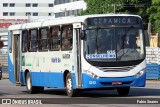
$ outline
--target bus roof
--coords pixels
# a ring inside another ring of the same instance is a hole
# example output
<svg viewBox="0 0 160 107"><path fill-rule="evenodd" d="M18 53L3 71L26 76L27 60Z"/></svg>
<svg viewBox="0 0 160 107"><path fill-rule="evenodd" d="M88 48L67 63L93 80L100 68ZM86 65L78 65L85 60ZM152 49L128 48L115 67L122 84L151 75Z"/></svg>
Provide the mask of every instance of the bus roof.
<svg viewBox="0 0 160 107"><path fill-rule="evenodd" d="M62 25L69 24L73 23L84 22L85 19L93 17L98 17L113 16L131 16L140 17L139 15L123 14L95 14L91 15L78 16L74 17L68 17L54 18L48 19L48 20L32 22L20 24L14 25L12 25L7 29L11 31L14 30L29 29L33 29L39 27L37 28L41 27L50 26Z"/></svg>

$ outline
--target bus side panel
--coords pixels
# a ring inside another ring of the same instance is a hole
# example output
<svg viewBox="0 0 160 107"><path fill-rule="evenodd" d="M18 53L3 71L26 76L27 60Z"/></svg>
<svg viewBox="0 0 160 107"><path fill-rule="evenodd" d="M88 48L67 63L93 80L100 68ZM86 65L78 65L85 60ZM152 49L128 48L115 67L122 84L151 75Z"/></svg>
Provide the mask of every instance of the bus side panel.
<svg viewBox="0 0 160 107"><path fill-rule="evenodd" d="M65 88L64 86L64 82L63 73L57 72L58 73L44 72L31 72L32 80L33 87L34 86L41 86L48 87L61 88ZM20 77L21 85L26 85L24 72L20 72ZM75 73L71 73L72 78L73 88L76 89L76 80Z"/></svg>
<svg viewBox="0 0 160 107"><path fill-rule="evenodd" d="M25 75L24 72L20 72L20 79L21 85L24 85L22 86L26 85Z"/></svg>
<svg viewBox="0 0 160 107"><path fill-rule="evenodd" d="M56 73L50 72L29 72L31 73L32 83L33 86L40 86L49 87L60 88L64 88L63 73L59 72L54 72Z"/></svg>
<svg viewBox="0 0 160 107"><path fill-rule="evenodd" d="M75 73L71 73L72 81L73 89L74 89L78 88L75 86L77 86L76 83L76 77Z"/></svg>
<svg viewBox="0 0 160 107"><path fill-rule="evenodd" d="M14 73L14 67L12 62L11 59L10 55L8 55L8 67L9 79L11 83L12 83L16 82L13 80L15 80Z"/></svg>

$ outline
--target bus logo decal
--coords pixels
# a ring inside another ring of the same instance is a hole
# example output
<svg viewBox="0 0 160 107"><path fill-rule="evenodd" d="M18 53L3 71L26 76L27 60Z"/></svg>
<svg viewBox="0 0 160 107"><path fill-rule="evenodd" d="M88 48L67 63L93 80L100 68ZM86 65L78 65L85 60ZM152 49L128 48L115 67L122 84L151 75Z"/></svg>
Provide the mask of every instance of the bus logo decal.
<svg viewBox="0 0 160 107"><path fill-rule="evenodd" d="M51 62L56 63L60 63L61 61L61 59L56 57L53 57L51 60Z"/></svg>
<svg viewBox="0 0 160 107"><path fill-rule="evenodd" d="M89 59L99 59L112 58L116 58L116 55L111 53L109 54L86 54L86 58Z"/></svg>

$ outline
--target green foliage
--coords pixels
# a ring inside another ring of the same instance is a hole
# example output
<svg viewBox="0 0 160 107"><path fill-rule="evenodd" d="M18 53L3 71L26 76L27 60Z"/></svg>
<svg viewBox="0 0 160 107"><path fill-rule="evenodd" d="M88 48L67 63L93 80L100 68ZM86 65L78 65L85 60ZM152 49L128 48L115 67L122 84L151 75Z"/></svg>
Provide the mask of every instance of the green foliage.
<svg viewBox="0 0 160 107"><path fill-rule="evenodd" d="M147 13L150 14L149 19L151 23L152 31L152 33L160 33L160 0L154 0L152 1L152 5L148 10L147 8Z"/></svg>
<svg viewBox="0 0 160 107"><path fill-rule="evenodd" d="M160 3L160 0L152 0L153 5L154 4L157 3Z"/></svg>
<svg viewBox="0 0 160 107"><path fill-rule="evenodd" d="M87 9L81 13L79 14L81 15L92 14L96 14L113 13L123 13L136 14L141 15L144 20L144 22L148 23L148 17L149 17L147 13L146 15L146 9L148 8L148 4L152 3L151 2L151 0L84 0L87 4Z"/></svg>
<svg viewBox="0 0 160 107"><path fill-rule="evenodd" d="M116 11L121 9L122 8L121 4L123 3L123 0L84 0L87 4L87 9L80 14L81 15L94 14L98 14L111 13L116 12Z"/></svg>

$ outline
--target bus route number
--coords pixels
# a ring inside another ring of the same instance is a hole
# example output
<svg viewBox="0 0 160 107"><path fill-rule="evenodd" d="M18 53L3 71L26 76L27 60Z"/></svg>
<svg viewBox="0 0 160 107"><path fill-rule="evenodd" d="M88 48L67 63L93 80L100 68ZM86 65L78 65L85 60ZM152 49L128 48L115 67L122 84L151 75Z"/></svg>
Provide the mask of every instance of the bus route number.
<svg viewBox="0 0 160 107"><path fill-rule="evenodd" d="M89 84L96 84L96 81L89 81Z"/></svg>

